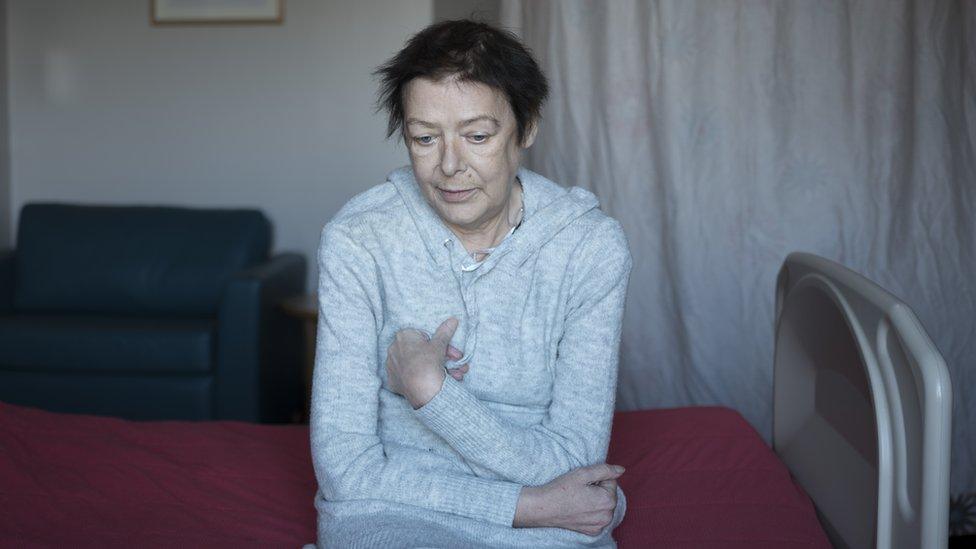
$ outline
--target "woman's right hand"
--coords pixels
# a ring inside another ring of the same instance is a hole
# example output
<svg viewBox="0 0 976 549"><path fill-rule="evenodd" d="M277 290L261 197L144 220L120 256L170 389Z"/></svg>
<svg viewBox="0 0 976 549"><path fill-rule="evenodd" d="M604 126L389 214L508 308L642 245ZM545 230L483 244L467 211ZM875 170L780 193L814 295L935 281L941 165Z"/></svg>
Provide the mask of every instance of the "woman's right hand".
<svg viewBox="0 0 976 549"><path fill-rule="evenodd" d="M556 478L543 486L523 487L518 501L513 527L559 527L590 535L596 535L611 522L617 502L616 481L624 471L622 466L599 463L575 469Z"/></svg>

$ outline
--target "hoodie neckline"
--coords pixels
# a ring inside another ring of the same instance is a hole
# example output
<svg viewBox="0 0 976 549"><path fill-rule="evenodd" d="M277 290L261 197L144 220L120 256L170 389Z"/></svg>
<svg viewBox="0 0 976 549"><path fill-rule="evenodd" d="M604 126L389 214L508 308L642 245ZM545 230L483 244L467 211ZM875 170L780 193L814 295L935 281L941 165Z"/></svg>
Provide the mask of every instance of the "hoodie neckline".
<svg viewBox="0 0 976 549"><path fill-rule="evenodd" d="M520 167L517 175L522 184L523 218L520 227L500 243L496 248L482 263L478 270L486 273L496 266L511 273L515 273L520 265L564 227L590 210L598 207L599 203L593 193L579 187L565 188L530 170ZM448 228L422 195L410 165L395 169L387 178L394 185L405 204L433 261L441 267L450 268L452 262L445 250L446 246L455 257L454 264L461 265L472 263L457 236Z"/></svg>

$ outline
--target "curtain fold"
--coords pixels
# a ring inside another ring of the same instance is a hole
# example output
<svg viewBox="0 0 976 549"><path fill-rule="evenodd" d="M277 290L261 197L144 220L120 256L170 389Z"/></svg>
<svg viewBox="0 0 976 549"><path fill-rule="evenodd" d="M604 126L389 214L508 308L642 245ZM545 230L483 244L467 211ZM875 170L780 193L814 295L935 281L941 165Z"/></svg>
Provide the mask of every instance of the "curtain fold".
<svg viewBox="0 0 976 549"><path fill-rule="evenodd" d="M976 491L976 254L976 3L957 1L866 0L843 2L738 2L535 0L504 0L502 23L520 34L537 56L553 87L539 136L525 164L564 185L578 185L596 192L605 211L623 223L635 260L625 316L618 409L718 404L737 409L770 440L774 282L785 255L799 249L832 258L865 275L904 299L915 311L949 364L954 390L952 492Z"/></svg>

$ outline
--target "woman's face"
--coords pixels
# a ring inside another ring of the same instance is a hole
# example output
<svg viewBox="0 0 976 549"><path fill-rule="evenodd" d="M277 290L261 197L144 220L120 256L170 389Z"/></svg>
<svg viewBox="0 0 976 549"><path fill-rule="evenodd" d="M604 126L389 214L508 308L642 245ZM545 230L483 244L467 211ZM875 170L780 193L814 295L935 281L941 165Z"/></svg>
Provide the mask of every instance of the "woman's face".
<svg viewBox="0 0 976 549"><path fill-rule="evenodd" d="M445 223L464 232L477 232L492 229L501 216L507 215L507 204L520 162L522 150L530 146L535 136L534 126L527 131L525 143L519 144L514 114L504 94L484 84L460 81L450 77L435 81L419 77L409 82L404 93L404 135L416 180L428 202Z"/></svg>

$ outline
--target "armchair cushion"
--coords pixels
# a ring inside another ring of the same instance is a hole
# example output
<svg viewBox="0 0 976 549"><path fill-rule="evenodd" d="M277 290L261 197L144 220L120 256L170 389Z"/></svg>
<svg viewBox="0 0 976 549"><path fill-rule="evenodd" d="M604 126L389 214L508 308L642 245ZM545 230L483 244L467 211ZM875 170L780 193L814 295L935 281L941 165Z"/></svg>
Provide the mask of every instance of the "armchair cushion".
<svg viewBox="0 0 976 549"><path fill-rule="evenodd" d="M110 372L134 374L161 373L204 373L212 371L215 323L211 320L159 319L50 315L18 315L14 316L0 316L0 362L5 370L18 370L30 372Z"/></svg>
<svg viewBox="0 0 976 549"><path fill-rule="evenodd" d="M102 206L34 203L22 208L17 239L13 306L19 312L84 312L136 316L214 316L224 287L233 273L268 259L271 235L270 221L257 210L228 210L143 206Z"/></svg>
<svg viewBox="0 0 976 549"><path fill-rule="evenodd" d="M213 397L213 376L180 374L163 376L131 375L83 375L76 373L36 373L0 370L0 405L6 403L40 407L52 411L113 416L139 420L198 420L212 418ZM0 508L4 508L3 491L0 489ZM2 517L0 515L0 532L3 532ZM5 454L0 452L0 464ZM70 447L74 442L68 441Z"/></svg>

